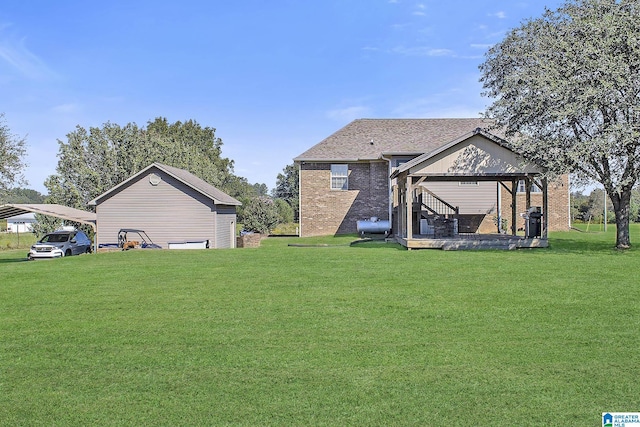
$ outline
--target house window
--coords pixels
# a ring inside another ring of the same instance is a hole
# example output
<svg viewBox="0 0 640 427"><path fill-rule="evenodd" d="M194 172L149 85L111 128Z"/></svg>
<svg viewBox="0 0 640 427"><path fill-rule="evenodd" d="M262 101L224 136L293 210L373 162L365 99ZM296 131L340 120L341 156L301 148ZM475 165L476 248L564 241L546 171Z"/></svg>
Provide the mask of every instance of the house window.
<svg viewBox="0 0 640 427"><path fill-rule="evenodd" d="M525 193L526 191L526 185L525 180L519 180L518 183L517 192L520 193ZM531 189L531 193L540 193L543 191L534 183L532 183Z"/></svg>
<svg viewBox="0 0 640 427"><path fill-rule="evenodd" d="M393 171L399 168L403 165L412 160L416 156L410 157L406 156L408 157L395 157L390 160L390 165Z"/></svg>
<svg viewBox="0 0 640 427"><path fill-rule="evenodd" d="M348 190L348 165L344 164L331 164L331 190Z"/></svg>

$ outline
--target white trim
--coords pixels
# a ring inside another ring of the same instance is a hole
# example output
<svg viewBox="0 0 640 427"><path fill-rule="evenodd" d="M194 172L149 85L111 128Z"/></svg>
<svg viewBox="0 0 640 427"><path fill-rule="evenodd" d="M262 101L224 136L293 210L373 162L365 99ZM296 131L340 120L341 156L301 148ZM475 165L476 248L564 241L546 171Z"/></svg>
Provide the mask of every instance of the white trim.
<svg viewBox="0 0 640 427"><path fill-rule="evenodd" d="M349 165L342 163L332 163L330 166L330 190L335 191L344 191L348 190L349 186ZM344 178L344 181L340 187L334 186L334 179L336 183L341 182ZM342 168L346 168L346 172L347 173L343 174ZM334 171L334 166L336 170Z"/></svg>

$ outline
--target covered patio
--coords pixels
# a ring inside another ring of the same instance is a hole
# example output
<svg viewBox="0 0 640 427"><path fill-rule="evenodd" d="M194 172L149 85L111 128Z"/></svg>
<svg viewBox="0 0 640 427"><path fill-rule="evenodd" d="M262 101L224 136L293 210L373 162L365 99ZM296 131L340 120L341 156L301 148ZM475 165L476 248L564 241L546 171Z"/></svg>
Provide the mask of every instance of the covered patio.
<svg viewBox="0 0 640 427"><path fill-rule="evenodd" d="M476 249L511 249L548 247L548 183L541 168L526 161L511 149L506 141L482 129L476 130L433 152L424 154L399 167L391 176L393 184L394 239L409 249L429 248L449 250ZM460 213L460 207L448 203L445 194L435 194L427 189L428 183L449 183L452 192L463 183L489 182L495 183L495 233L469 232L470 228L462 225L469 219ZM542 192L542 206L532 206L532 190L534 186ZM518 204L518 185L521 180L525 183L525 199ZM524 233L518 234L518 223L526 214ZM510 224L506 230L501 225L505 223ZM503 217L503 205L508 214Z"/></svg>

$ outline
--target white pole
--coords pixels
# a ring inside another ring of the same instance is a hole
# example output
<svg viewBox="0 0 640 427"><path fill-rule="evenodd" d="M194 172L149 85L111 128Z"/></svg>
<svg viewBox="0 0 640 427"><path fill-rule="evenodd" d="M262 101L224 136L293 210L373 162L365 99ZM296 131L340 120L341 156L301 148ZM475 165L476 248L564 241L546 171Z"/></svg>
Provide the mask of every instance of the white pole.
<svg viewBox="0 0 640 427"><path fill-rule="evenodd" d="M498 234L502 234L503 230L502 229L502 211L501 190L501 186L500 182L496 182L497 188L497 207L498 229Z"/></svg>
<svg viewBox="0 0 640 427"><path fill-rule="evenodd" d="M606 204L607 206L606 190L603 185L603 192L604 210L604 230L606 233L607 229L607 209Z"/></svg>

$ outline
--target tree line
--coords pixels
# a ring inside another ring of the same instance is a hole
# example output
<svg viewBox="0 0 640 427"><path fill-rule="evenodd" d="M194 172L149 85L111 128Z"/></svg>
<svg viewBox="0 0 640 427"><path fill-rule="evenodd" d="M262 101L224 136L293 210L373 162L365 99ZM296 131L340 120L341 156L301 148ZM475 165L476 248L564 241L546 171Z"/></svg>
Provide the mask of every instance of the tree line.
<svg viewBox="0 0 640 427"><path fill-rule="evenodd" d="M597 188L592 190L588 195L581 192L571 192L571 210L572 222L597 223L604 223L604 207L606 201L607 219L607 223L615 224L615 216L613 204L604 193L603 188ZM629 214L629 218L630 222L636 223L640 222L640 188L633 188L631 196Z"/></svg>

